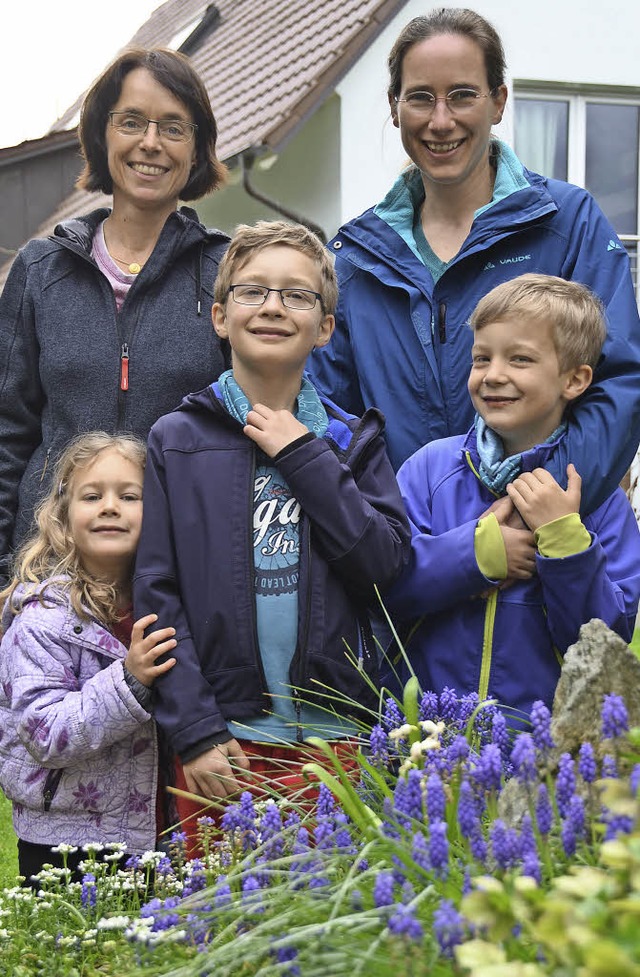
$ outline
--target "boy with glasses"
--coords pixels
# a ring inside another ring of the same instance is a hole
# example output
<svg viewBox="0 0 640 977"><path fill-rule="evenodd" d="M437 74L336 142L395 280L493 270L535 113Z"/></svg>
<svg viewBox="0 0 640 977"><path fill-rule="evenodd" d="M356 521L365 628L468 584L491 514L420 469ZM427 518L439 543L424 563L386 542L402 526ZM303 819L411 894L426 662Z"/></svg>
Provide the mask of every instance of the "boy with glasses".
<svg viewBox="0 0 640 977"><path fill-rule="evenodd" d="M259 222L255 227L240 225L222 262L216 282L212 318L217 335L231 345L232 368L208 388L187 397L176 411L160 419L151 430L145 488L145 511L134 584L136 615L151 607L158 616L156 627L175 626L177 645L172 679L156 683L156 718L182 763L178 785L206 799L220 799L258 782L300 784L299 766L309 755L300 746L310 734L338 741L357 732L358 717L376 709L377 666L367 610L376 603L375 584L383 590L399 574L408 550L409 530L396 481L383 444L383 418L375 408L357 420L320 397L303 373L310 350L327 345L333 332L337 287L330 255L307 228L282 222ZM179 808L181 816L194 812L184 802Z"/></svg>

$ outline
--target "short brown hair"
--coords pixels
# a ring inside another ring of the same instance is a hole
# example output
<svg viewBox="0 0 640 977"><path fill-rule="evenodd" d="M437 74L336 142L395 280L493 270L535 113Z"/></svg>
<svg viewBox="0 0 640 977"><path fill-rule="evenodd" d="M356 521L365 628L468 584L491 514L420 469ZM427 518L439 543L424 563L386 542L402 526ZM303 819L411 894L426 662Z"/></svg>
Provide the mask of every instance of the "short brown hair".
<svg viewBox="0 0 640 977"><path fill-rule="evenodd" d="M79 126L79 137L85 164L76 186L89 191L101 191L108 194L113 192L113 182L109 169L106 142L106 130L109 113L120 97L124 80L129 73L138 68L145 68L155 80L188 108L197 127L195 135L196 149L196 161L186 184L180 192L180 199L188 201L197 199L214 190L223 183L226 173L226 166L218 160L216 153L217 127L207 92L201 79L186 57L178 52L162 48L134 48L126 51L113 61L94 83L84 99Z"/></svg>
<svg viewBox="0 0 640 977"><path fill-rule="evenodd" d="M433 37L445 34L456 34L466 37L478 45L483 53L489 88L493 94L504 82L506 66L504 52L501 40L495 28L482 16L467 8L437 8L426 15L415 17L403 29L394 44L388 58L389 81L388 94L390 99L397 98L401 94L403 61L409 49L416 44Z"/></svg>
<svg viewBox="0 0 640 977"><path fill-rule="evenodd" d="M605 312L601 301L584 284L545 274L525 274L497 286L481 299L471 315L469 323L476 332L489 323L503 320L514 315L549 322L561 372L586 364L594 369L599 359L606 336Z"/></svg>
<svg viewBox="0 0 640 977"><path fill-rule="evenodd" d="M236 271L252 254L270 246L281 245L288 246L306 255L316 262L321 276L320 294L322 307L325 314L334 314L337 303L338 291L337 281L331 256L316 234L303 225L284 221L267 221L261 220L252 225L241 224L237 226L229 247L220 264L214 288L214 301L221 304L225 303Z"/></svg>

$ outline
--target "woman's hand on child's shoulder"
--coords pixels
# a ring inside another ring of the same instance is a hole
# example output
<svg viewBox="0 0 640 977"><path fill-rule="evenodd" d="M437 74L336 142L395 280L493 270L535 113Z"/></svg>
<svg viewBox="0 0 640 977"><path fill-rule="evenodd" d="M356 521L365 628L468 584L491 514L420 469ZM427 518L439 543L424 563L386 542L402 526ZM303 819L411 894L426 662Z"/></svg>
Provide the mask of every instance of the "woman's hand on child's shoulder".
<svg viewBox="0 0 640 977"><path fill-rule="evenodd" d="M175 637L175 628L171 627L157 630L144 637L144 630L157 621L157 615L150 613L133 624L130 647L124 660L124 664L128 671L140 682L145 686L150 687L155 679L173 667L176 663L176 658L170 658L163 662L156 663L158 658L170 652L177 644Z"/></svg>

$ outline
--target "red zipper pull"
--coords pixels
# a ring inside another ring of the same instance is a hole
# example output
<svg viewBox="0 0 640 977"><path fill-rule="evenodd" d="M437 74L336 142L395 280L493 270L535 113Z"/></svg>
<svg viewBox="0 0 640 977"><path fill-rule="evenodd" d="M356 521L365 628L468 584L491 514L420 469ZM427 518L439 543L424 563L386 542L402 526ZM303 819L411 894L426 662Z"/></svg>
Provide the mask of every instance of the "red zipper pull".
<svg viewBox="0 0 640 977"><path fill-rule="evenodd" d="M121 349L121 358L120 381L120 389L124 391L128 390L129 384L129 349L127 344L123 342Z"/></svg>

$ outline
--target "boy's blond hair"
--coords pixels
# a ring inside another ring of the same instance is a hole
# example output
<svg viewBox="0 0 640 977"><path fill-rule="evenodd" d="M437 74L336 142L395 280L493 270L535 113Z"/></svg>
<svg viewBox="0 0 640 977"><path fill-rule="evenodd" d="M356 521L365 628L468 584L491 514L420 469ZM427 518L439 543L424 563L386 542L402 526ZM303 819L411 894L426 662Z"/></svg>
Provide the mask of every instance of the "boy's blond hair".
<svg viewBox="0 0 640 977"><path fill-rule="evenodd" d="M316 262L321 276L320 292L322 309L325 314L334 314L337 303L338 291L337 281L330 253L315 234L303 225L282 221L266 221L262 220L253 225L241 224L237 226L234 235L227 251L220 264L214 288L214 301L221 304L226 302L236 272L253 254L270 246L281 245L290 247L306 255Z"/></svg>
<svg viewBox="0 0 640 977"><path fill-rule="evenodd" d="M69 443L61 455L54 469L51 488L36 510L34 531L17 552L14 560L12 581L0 594L0 600L8 599L11 610L16 614L21 610L22 602L13 600L16 588L21 584L25 586L25 596L38 590L46 580L55 577L68 578L60 584L67 589L73 609L83 619L92 615L109 627L122 617L117 608L118 593L115 584L93 578L83 567L70 531L69 514L72 480L77 471L88 468L104 450L115 449L125 458L144 470L146 459L146 446L138 437L126 434L112 435L99 430L80 435Z"/></svg>
<svg viewBox="0 0 640 977"><path fill-rule="evenodd" d="M561 373L584 364L594 368L599 360L606 335L605 313L602 303L585 285L554 276L529 273L496 286L479 301L468 322L476 332L489 323L516 316L549 322Z"/></svg>

